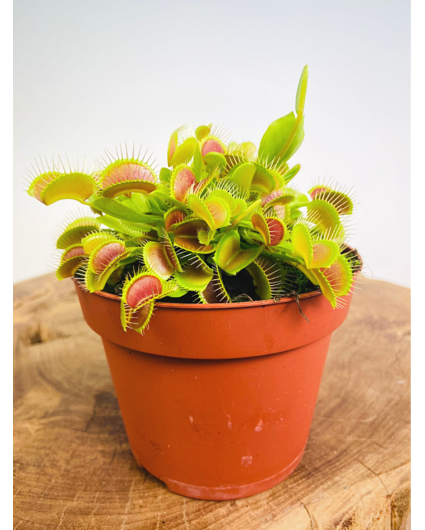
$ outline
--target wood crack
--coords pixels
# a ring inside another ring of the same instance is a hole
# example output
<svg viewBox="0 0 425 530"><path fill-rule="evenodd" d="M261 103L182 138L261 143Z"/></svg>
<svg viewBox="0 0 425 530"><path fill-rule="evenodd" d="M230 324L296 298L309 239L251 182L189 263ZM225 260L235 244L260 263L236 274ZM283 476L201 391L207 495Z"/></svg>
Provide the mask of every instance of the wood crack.
<svg viewBox="0 0 425 530"><path fill-rule="evenodd" d="M379 474L365 464L361 461L357 459L356 460L371 473L376 477L377 477L380 482L384 488L387 494L389 494L389 492L383 481Z"/></svg>
<svg viewBox="0 0 425 530"><path fill-rule="evenodd" d="M315 517L311 515L307 505L301 502L300 505L304 508L308 515L310 520L310 525L309 530L319 530L319 528Z"/></svg>

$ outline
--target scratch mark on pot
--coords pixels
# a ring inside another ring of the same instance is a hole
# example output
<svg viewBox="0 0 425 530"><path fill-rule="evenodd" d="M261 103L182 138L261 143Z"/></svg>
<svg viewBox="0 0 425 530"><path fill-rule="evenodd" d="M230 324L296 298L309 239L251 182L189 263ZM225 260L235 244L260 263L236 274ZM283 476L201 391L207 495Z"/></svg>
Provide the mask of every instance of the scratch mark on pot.
<svg viewBox="0 0 425 530"><path fill-rule="evenodd" d="M194 420L192 416L189 416L189 420L191 424L192 424Z"/></svg>
<svg viewBox="0 0 425 530"><path fill-rule="evenodd" d="M230 431L232 428L231 416L229 414L228 415L224 406L223 400L222 399L222 404L223 410L226 416L228 421L227 422L227 427L228 427Z"/></svg>
<svg viewBox="0 0 425 530"><path fill-rule="evenodd" d="M243 456L241 460L241 464L245 467L249 467L247 466L252 465L252 456L248 455L249 456Z"/></svg>
<svg viewBox="0 0 425 530"><path fill-rule="evenodd" d="M257 432L260 432L262 429L264 424L261 418L260 419L256 426L254 430Z"/></svg>

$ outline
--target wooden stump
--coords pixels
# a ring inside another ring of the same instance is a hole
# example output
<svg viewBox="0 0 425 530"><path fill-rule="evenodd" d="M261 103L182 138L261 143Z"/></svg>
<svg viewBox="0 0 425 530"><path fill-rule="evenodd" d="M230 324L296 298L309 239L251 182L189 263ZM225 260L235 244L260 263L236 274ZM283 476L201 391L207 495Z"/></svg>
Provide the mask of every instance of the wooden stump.
<svg viewBox="0 0 425 530"><path fill-rule="evenodd" d="M44 276L15 285L14 382L15 430L14 529L27 530L69 529L124 530L276 529L291 530L393 530L410 528L410 290L387 283L367 280L355 296L348 319L333 336L305 456L297 469L287 480L270 490L256 496L235 501L216 502L194 500L170 493L160 481L136 465L129 447L100 339L84 322L72 282L58 282Z"/></svg>

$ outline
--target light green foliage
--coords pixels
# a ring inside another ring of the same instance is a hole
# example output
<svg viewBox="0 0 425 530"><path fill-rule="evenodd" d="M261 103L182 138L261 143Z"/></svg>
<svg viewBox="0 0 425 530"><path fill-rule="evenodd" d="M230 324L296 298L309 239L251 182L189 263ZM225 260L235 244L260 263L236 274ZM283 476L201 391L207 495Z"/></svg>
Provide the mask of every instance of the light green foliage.
<svg viewBox="0 0 425 530"><path fill-rule="evenodd" d="M289 166L287 162L301 145L304 138L304 113L307 89L308 70L305 66L298 86L294 111L271 123L262 137L258 150L252 142L231 143L221 129L209 124L200 126L194 131L186 126L175 130L170 137L167 154L168 166L157 171L149 162L126 150L109 162L99 171L90 173L73 170L69 172L55 165L36 174L27 192L47 205L61 199L74 199L90 207L96 216L90 215L68 222L57 240L57 247L63 251L57 272L58 279L73 276L89 291L106 290L121 295L121 318L124 329L131 328L141 333L147 329L156 301L166 297L177 301L192 292L201 303L230 303L239 297L232 294L232 281L242 277L250 283L245 293L258 299L275 299L297 293L301 285L294 278L301 278L319 289L334 307L338 307L352 286L355 255L348 252L344 242L347 235L347 217L353 213L353 201L349 192L326 184L317 184L305 195L288 185L301 169L299 165Z"/></svg>

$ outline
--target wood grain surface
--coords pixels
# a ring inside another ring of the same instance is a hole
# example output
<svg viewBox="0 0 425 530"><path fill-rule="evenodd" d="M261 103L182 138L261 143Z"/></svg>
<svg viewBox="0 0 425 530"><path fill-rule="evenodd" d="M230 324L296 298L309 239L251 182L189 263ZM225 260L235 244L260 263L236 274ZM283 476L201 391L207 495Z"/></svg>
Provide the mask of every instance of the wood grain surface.
<svg viewBox="0 0 425 530"><path fill-rule="evenodd" d="M219 502L194 500L170 493L160 481L136 465L129 447L100 338L84 322L72 282L56 282L48 275L15 285L14 382L15 417L14 428L14 529L25 530L73 529L120 530L223 530L271 529L296 530L393 530L410 528L410 290L387 283L367 280L354 297L348 320L333 336L305 456L296 471L284 482L264 493L242 500Z"/></svg>

